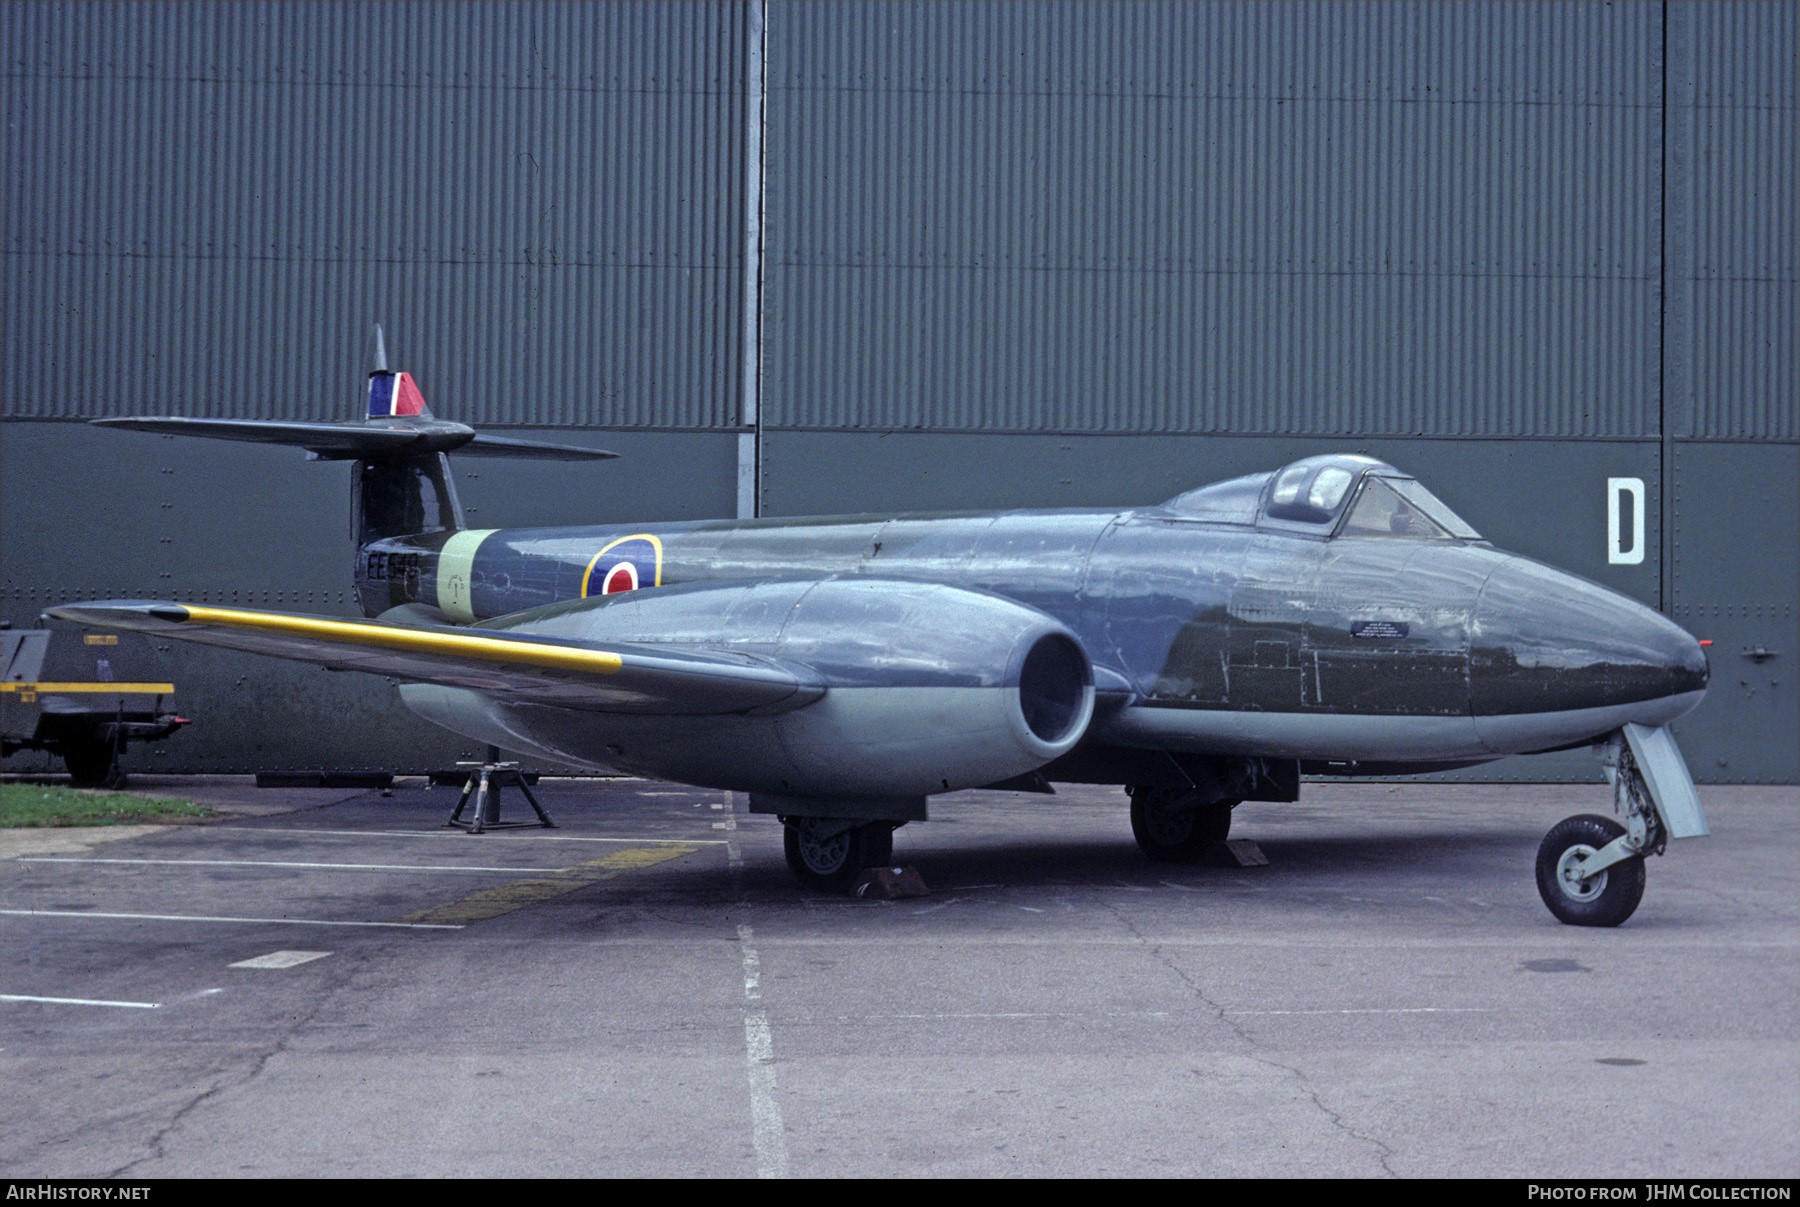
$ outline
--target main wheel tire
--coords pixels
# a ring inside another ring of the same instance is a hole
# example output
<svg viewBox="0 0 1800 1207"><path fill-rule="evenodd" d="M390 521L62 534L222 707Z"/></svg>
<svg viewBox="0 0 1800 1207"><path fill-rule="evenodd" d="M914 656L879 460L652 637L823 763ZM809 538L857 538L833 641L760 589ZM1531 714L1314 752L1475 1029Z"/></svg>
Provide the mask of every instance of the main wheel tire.
<svg viewBox="0 0 1800 1207"><path fill-rule="evenodd" d="M1632 915L1643 897L1647 871L1641 854L1614 864L1586 879L1577 879L1572 871L1578 861L1600 850L1627 832L1621 824L1607 816L1588 814L1569 817L1552 828L1541 842L1536 859L1536 879L1541 898L1555 917L1569 925L1609 927L1620 925Z"/></svg>
<svg viewBox="0 0 1800 1207"><path fill-rule="evenodd" d="M790 822L784 826L784 851L789 868L801 882L812 888L835 893L848 893L865 869L883 862L891 855L891 827L881 823L854 826L825 837L819 837L816 829L801 819L798 823Z"/></svg>
<svg viewBox="0 0 1800 1207"><path fill-rule="evenodd" d="M111 744L95 741L69 747L62 756L74 786L85 788L106 787L111 788L120 786L125 780L118 766L117 753Z"/></svg>
<svg viewBox="0 0 1800 1207"><path fill-rule="evenodd" d="M1235 800L1225 800L1198 806L1180 804L1188 794L1178 789L1137 786L1128 789L1131 799L1131 823L1134 836L1142 852L1154 862L1193 863L1213 843L1225 841L1229 834Z"/></svg>

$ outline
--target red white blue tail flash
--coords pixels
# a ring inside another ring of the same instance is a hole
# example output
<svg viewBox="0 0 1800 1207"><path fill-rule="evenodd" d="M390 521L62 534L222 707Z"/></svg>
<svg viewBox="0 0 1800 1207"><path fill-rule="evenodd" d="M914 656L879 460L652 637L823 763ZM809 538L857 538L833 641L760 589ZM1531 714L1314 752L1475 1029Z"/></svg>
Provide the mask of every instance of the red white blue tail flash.
<svg viewBox="0 0 1800 1207"><path fill-rule="evenodd" d="M395 416L428 416L429 412L419 389L408 372L395 373L384 370L377 370L369 375L368 415L371 419Z"/></svg>

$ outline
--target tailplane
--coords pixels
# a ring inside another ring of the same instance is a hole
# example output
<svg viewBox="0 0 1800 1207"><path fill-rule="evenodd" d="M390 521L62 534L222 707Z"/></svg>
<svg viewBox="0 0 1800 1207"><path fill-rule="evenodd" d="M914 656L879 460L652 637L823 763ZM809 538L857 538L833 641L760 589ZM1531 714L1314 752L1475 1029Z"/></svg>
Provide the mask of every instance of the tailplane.
<svg viewBox="0 0 1800 1207"><path fill-rule="evenodd" d="M435 419L410 373L389 371L380 327L376 328L376 367L369 377L367 415L361 420L334 422L300 422L240 419L200 419L177 417L133 417L92 420L96 426L158 433L287 445L305 449L316 460L379 460L454 452L464 455L561 460L610 459L617 455L606 450L488 436L465 424Z"/></svg>
<svg viewBox="0 0 1800 1207"><path fill-rule="evenodd" d="M96 426L148 432L291 446L305 449L310 459L355 461L353 481L358 547L386 539L460 531L465 525L446 454L557 460L593 460L614 458L617 454L600 449L497 437L479 433L469 425L435 418L410 373L389 371L380 329L376 329L376 370L369 375L366 417L340 422L296 422L272 420L136 417L93 420Z"/></svg>

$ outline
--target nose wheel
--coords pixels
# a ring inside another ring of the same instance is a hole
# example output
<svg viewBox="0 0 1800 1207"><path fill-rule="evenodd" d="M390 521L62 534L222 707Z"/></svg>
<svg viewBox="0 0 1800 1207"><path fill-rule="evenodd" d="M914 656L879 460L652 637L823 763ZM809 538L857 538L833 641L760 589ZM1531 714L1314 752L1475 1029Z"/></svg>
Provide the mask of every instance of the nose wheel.
<svg viewBox="0 0 1800 1207"><path fill-rule="evenodd" d="M1643 897L1647 877L1643 855L1633 855L1597 868L1602 853L1627 834L1626 827L1605 816L1588 814L1569 817L1552 828L1539 846L1536 862L1536 879L1541 898L1552 913L1565 924L1604 927L1618 926L1633 914Z"/></svg>

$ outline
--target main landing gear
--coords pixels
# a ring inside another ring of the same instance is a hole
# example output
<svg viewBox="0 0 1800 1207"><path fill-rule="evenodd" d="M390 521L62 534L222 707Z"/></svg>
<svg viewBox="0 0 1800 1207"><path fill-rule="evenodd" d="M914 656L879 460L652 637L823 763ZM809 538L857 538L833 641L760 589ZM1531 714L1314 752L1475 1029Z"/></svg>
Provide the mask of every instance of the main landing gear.
<svg viewBox="0 0 1800 1207"><path fill-rule="evenodd" d="M1241 802L1236 799L1212 799L1206 794L1194 790L1169 787L1133 785L1126 788L1131 801L1130 816L1133 833L1142 853L1152 861L1170 863L1195 863L1207 848L1228 838L1233 808Z"/></svg>
<svg viewBox="0 0 1800 1207"><path fill-rule="evenodd" d="M838 818L783 816L785 857L789 868L802 883L819 890L837 893L847 893L866 869L891 862L895 823L882 821L870 822Z"/></svg>

